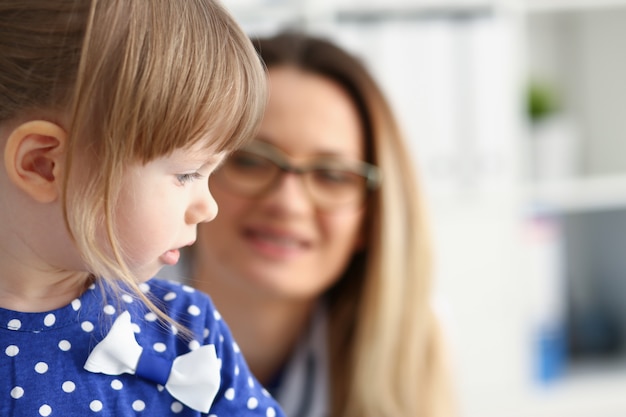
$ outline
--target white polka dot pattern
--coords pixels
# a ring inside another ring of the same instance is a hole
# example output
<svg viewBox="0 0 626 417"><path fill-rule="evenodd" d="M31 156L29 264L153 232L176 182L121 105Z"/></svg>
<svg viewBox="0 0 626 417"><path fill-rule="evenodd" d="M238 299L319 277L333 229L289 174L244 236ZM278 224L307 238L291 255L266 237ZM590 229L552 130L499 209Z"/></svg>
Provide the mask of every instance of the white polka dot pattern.
<svg viewBox="0 0 626 417"><path fill-rule="evenodd" d="M18 399L22 397L24 393L24 392L23 388L19 387L20 386L13 388L10 392L11 397L14 399Z"/></svg>
<svg viewBox="0 0 626 417"><path fill-rule="evenodd" d="M235 397L235 390L232 388L230 388L226 390L225 394L225 398L229 400L233 400Z"/></svg>
<svg viewBox="0 0 626 417"><path fill-rule="evenodd" d="M39 409L39 413L40 415L45 417L51 415L52 411L52 408L47 404L43 404Z"/></svg>
<svg viewBox="0 0 626 417"><path fill-rule="evenodd" d="M44 362L38 362L35 366L35 371L40 374L43 374L47 372L48 370L48 365Z"/></svg>
<svg viewBox="0 0 626 417"><path fill-rule="evenodd" d="M183 407L184 408L182 404L176 401L171 404L171 411L175 413L179 413L183 411Z"/></svg>
<svg viewBox="0 0 626 417"><path fill-rule="evenodd" d="M190 305L188 309L189 314L190 314L193 316L199 316L201 313L200 308L194 305Z"/></svg>
<svg viewBox="0 0 626 417"><path fill-rule="evenodd" d="M58 345L59 349L63 351L69 351L71 348L71 344L69 341L65 340L61 340Z"/></svg>
<svg viewBox="0 0 626 417"><path fill-rule="evenodd" d="M8 357L12 357L16 356L19 352L19 348L18 347L14 345L9 345L5 350L5 352Z"/></svg>
<svg viewBox="0 0 626 417"><path fill-rule="evenodd" d="M73 381L65 381L62 385L62 390L67 393L70 393L74 391L76 387Z"/></svg>
<svg viewBox="0 0 626 417"><path fill-rule="evenodd" d="M257 408L258 406L258 401L256 398L252 397L248 399L247 404L248 409L252 410Z"/></svg>
<svg viewBox="0 0 626 417"><path fill-rule="evenodd" d="M48 327L53 326L56 321L56 317L54 314L50 313L51 314L46 315L44 319L44 325Z"/></svg>
<svg viewBox="0 0 626 417"><path fill-rule="evenodd" d="M97 417L179 416L186 417L246 415L252 417L283 417L279 407L250 373L240 351L220 315L206 296L190 287L176 283L153 279L140 285L141 290L179 322L187 327L193 335L191 340L181 337L179 329L170 325L164 327L162 321L131 294L122 293L120 301L108 295L104 299L100 285L92 286L82 296L63 308L48 312L36 313L23 313L0 309L0 331L12 331L11 337L0 338L0 416L67 416L74 415ZM169 391L161 385L139 376L129 374L109 375L88 372L83 369L84 362L90 351L105 335L117 316L125 310L129 310L135 338L141 347L168 361L195 350L206 344L214 345L219 359L218 372L222 374L223 393L215 398L207 415L191 409L181 400L172 397ZM107 288L105 283L106 294L114 294Z"/></svg>
<svg viewBox="0 0 626 417"><path fill-rule="evenodd" d="M132 407L134 411L140 412L144 410L145 408L145 404L144 402L140 400L137 400L132 403Z"/></svg>
<svg viewBox="0 0 626 417"><path fill-rule="evenodd" d="M94 400L90 402L89 407L92 411L97 412L101 411L103 409L103 405L101 401L97 400Z"/></svg>

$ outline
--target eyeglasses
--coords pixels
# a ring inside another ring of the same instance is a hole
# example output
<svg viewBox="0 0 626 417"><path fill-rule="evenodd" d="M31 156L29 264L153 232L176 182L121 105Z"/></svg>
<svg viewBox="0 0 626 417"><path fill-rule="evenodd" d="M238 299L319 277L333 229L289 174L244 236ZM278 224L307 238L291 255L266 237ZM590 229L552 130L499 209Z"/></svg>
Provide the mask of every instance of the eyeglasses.
<svg viewBox="0 0 626 417"><path fill-rule="evenodd" d="M360 161L345 160L334 157L322 157L302 166L296 166L288 162L286 155L273 146L263 142L258 141L233 153L211 177L219 185L233 193L252 198L261 197L278 185L281 178L288 173L299 175L311 200L321 209L332 210L347 206L359 206L363 204L369 192L379 187L381 177L379 169L374 165Z"/></svg>

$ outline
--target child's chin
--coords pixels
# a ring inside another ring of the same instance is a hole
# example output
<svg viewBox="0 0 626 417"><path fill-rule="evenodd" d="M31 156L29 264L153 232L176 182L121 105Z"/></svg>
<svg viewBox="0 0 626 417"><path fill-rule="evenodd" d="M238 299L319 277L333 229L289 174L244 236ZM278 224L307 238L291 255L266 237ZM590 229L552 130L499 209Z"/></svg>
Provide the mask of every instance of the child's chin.
<svg viewBox="0 0 626 417"><path fill-rule="evenodd" d="M150 268L146 268L140 271L136 271L135 274L135 279L138 284L140 284L148 281L157 275L160 270L162 269L163 265L158 265L160 266L154 266Z"/></svg>

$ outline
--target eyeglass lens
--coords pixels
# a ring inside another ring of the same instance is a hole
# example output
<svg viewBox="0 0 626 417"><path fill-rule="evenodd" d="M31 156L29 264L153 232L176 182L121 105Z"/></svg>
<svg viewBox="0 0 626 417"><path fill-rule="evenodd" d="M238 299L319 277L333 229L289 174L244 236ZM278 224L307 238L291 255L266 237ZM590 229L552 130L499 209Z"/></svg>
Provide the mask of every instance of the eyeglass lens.
<svg viewBox="0 0 626 417"><path fill-rule="evenodd" d="M349 205L359 205L363 203L368 190L367 173L361 172L363 168L349 162L336 159L321 159L300 167L293 166L285 159L277 155L272 155L268 152L261 153L254 150L243 149L233 153L214 175L216 181L236 193L250 197L260 197L276 186L284 174L288 172L300 175L303 183L309 195L315 204L326 209Z"/></svg>

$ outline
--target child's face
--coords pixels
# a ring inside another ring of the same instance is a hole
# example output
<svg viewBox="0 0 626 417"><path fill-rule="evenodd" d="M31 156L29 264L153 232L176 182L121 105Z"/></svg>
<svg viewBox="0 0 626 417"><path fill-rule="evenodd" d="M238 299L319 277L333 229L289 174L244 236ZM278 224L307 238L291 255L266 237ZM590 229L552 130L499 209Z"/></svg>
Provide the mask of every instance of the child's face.
<svg viewBox="0 0 626 417"><path fill-rule="evenodd" d="M117 209L119 220L117 224L118 232L127 263L140 282L153 277L163 265L174 265L179 261L179 248L193 244L196 238L196 227L198 223L213 220L217 214L218 208L208 188L208 177L226 155L211 152L200 146L187 150L177 150L172 155L154 160L145 165L136 164L127 171Z"/></svg>

